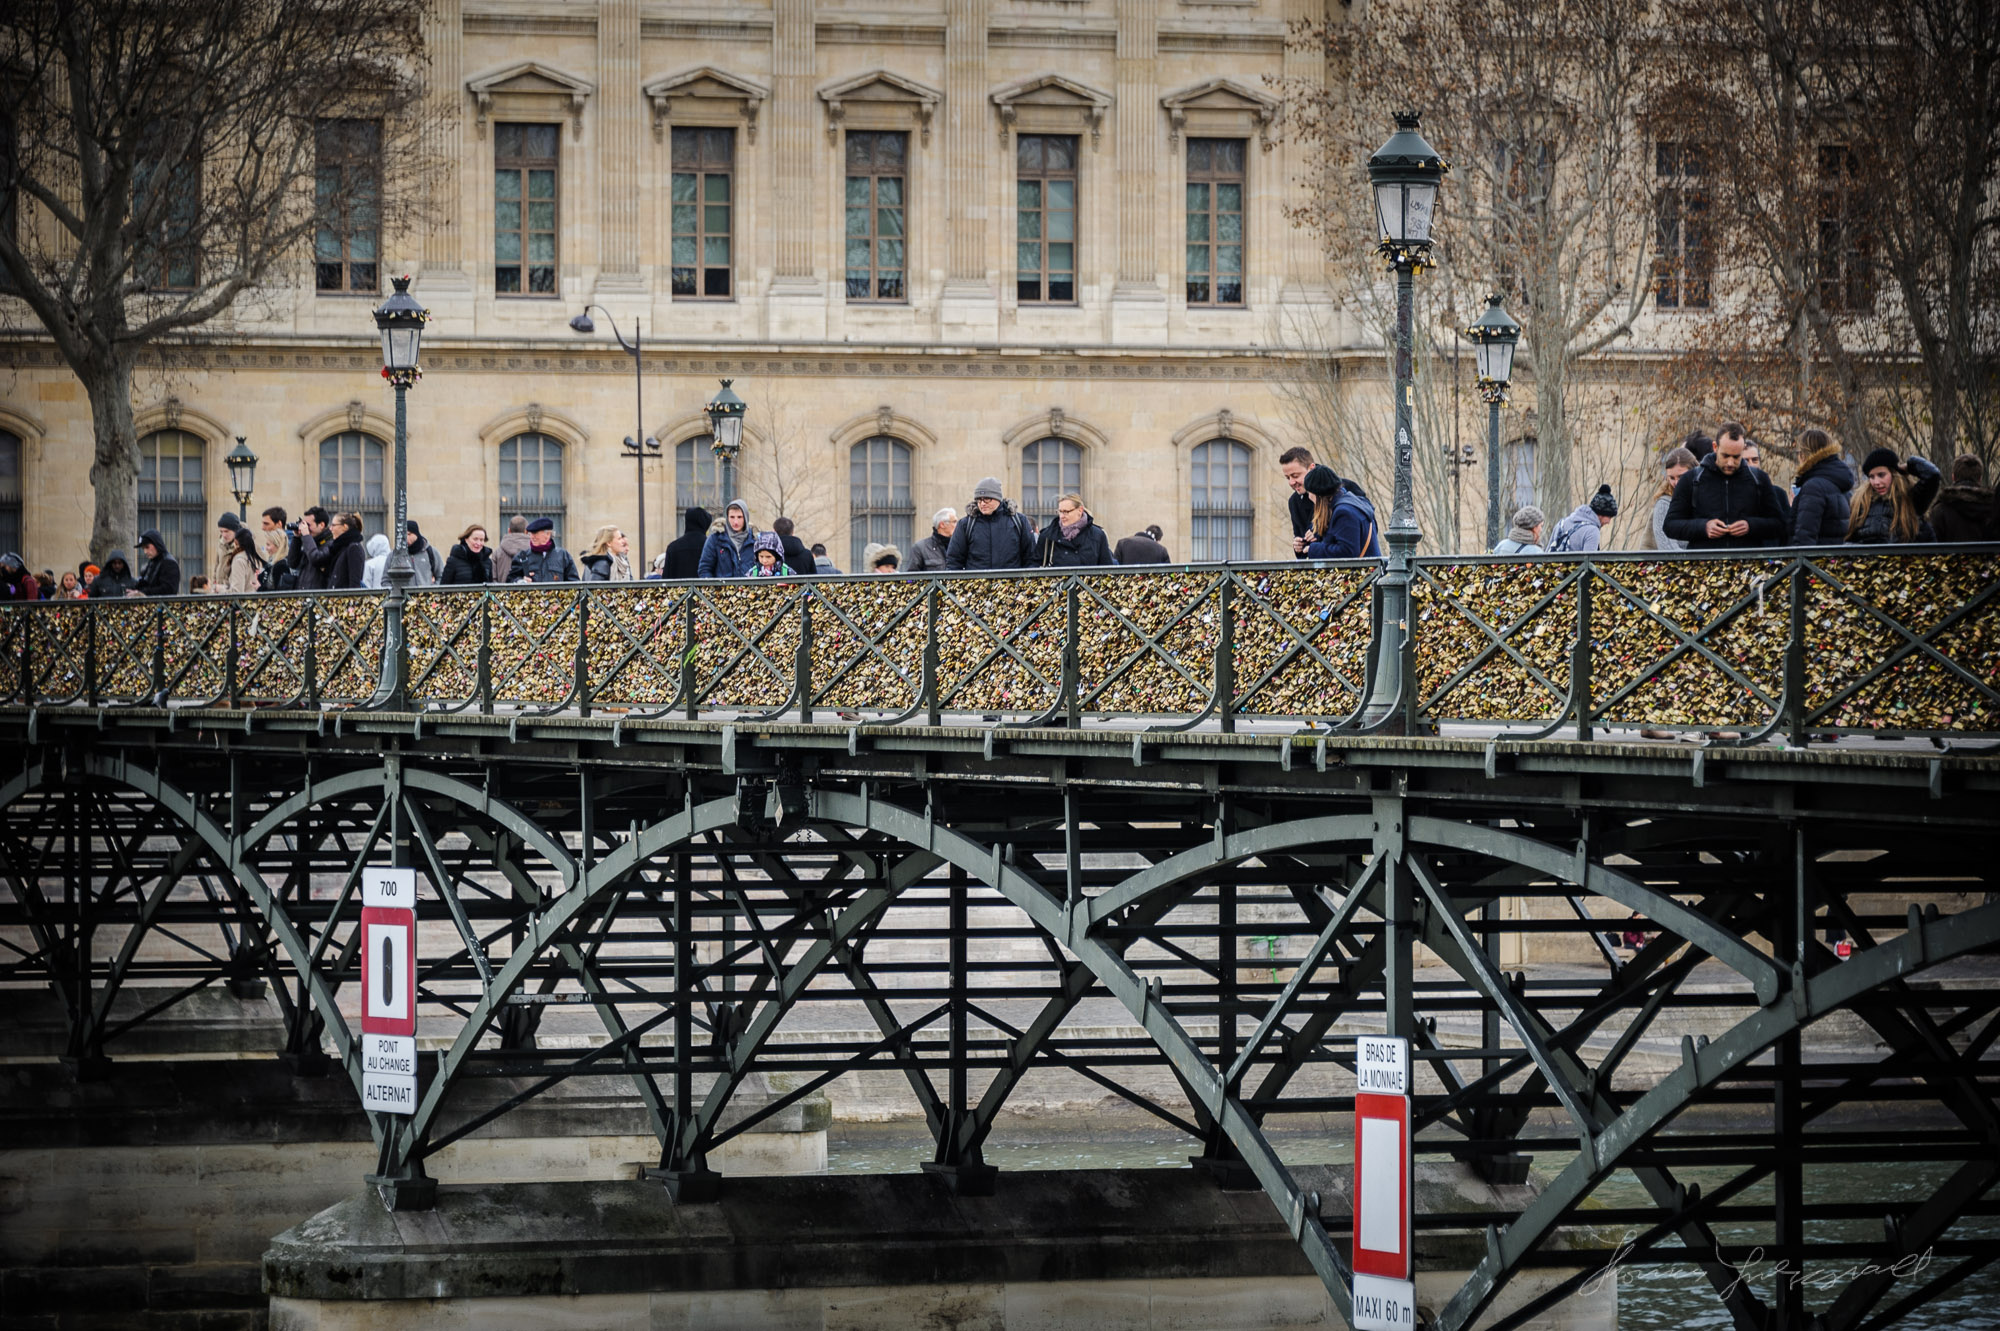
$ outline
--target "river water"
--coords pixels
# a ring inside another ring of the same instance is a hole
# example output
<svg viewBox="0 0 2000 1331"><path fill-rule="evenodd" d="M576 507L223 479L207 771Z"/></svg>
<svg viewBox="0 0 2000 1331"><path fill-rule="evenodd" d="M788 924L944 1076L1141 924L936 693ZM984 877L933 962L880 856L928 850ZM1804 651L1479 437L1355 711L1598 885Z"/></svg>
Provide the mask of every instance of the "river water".
<svg viewBox="0 0 2000 1331"><path fill-rule="evenodd" d="M1705 1276L1693 1265L1622 1266L1618 1274L1619 1325L1623 1331L1729 1331L1733 1324ZM1185 1138L1165 1135L1048 1142L1013 1141L988 1144L984 1159L1004 1171L1186 1167L1194 1145ZM1907 1165L1851 1164L1805 1170L1805 1199L1809 1202L1866 1202L1886 1205L1923 1198L1950 1170L1946 1164L1916 1163ZM1894 1323L1898 1331L1979 1331L2000 1328L2000 1263L1995 1263ZM930 1143L899 1137L880 1139L829 1140L828 1171L834 1173L915 1172L930 1154ZM1288 1135L1273 1138L1281 1157L1291 1164L1348 1163L1348 1143L1318 1136ZM1629 1173L1620 1170L1598 1188L1593 1199L1607 1208L1648 1205L1647 1193ZM1883 1231L1878 1220L1813 1222L1807 1237L1879 1242ZM1814 1311L1824 1310L1845 1282L1837 1263L1808 1269L1806 1302ZM1875 1309L1877 1314L1943 1271L1949 1262L1941 1259L1893 1287ZM1729 1180L1733 1170L1686 1169L1675 1176L1708 1192ZM2000 1237L2000 1217L1961 1222L1955 1235ZM1749 1284L1769 1304L1773 1276L1767 1264L1744 1269ZM1769 1233L1755 1226L1720 1226L1724 1242L1752 1244ZM1769 1204L1772 1194L1769 1180L1746 1189L1736 1200Z"/></svg>

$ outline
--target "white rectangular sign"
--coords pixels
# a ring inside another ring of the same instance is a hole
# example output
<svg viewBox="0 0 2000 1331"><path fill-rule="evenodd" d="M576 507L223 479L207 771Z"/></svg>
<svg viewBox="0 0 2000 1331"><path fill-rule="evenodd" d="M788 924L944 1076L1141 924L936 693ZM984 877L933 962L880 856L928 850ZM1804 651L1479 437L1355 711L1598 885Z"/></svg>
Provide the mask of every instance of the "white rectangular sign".
<svg viewBox="0 0 2000 1331"><path fill-rule="evenodd" d="M1357 1163L1357 1186L1360 1196L1356 1210L1361 1219L1360 1246L1381 1252L1401 1253L1406 1222L1403 1213L1404 1176L1407 1166L1402 1137L1402 1124L1397 1120L1371 1117L1360 1120L1360 1147Z"/></svg>
<svg viewBox="0 0 2000 1331"><path fill-rule="evenodd" d="M410 1115L415 1113L417 1105L417 1080L415 1076L397 1076L364 1073L362 1103L366 1110Z"/></svg>
<svg viewBox="0 0 2000 1331"><path fill-rule="evenodd" d="M368 907L389 907L414 908L416 904L416 877L414 869L370 866L362 871L363 906Z"/></svg>
<svg viewBox="0 0 2000 1331"><path fill-rule="evenodd" d="M364 1018L368 1020L400 1021L406 1018L410 1007L410 985L414 960L412 956L413 930L398 922L366 922L366 946L364 954L369 960L371 972L364 977Z"/></svg>
<svg viewBox="0 0 2000 1331"><path fill-rule="evenodd" d="M364 1034L362 1038L364 1075L379 1075L414 1078L417 1073L415 1037L377 1034Z"/></svg>
<svg viewBox="0 0 2000 1331"><path fill-rule="evenodd" d="M1352 1331L1414 1331L1415 1323L1414 1282L1407 1280L1399 1280L1357 1273L1352 1284Z"/></svg>
<svg viewBox="0 0 2000 1331"><path fill-rule="evenodd" d="M1410 1095L1409 1056L1409 1041L1398 1037L1357 1035L1356 1072L1358 1093Z"/></svg>

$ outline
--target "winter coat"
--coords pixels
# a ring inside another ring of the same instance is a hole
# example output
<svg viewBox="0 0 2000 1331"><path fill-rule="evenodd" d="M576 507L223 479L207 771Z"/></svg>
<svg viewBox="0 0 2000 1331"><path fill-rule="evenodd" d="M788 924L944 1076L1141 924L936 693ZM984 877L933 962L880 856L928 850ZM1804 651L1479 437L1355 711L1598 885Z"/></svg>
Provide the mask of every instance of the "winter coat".
<svg viewBox="0 0 2000 1331"><path fill-rule="evenodd" d="M1114 558L1119 565L1164 564L1170 562L1169 552L1163 544L1144 534L1135 534L1119 540L1114 550Z"/></svg>
<svg viewBox="0 0 2000 1331"><path fill-rule="evenodd" d="M358 531L348 530L331 540L314 559L324 558L326 589L334 590L359 588L363 586L367 562L364 552L364 543ZM386 536L382 540L386 548Z"/></svg>
<svg viewBox="0 0 2000 1331"><path fill-rule="evenodd" d="M1792 511L1791 543L1795 546L1815 546L1838 545L1845 542L1851 509L1851 495L1855 482L1854 472L1842 456L1839 445L1829 444L1801 458L1796 475L1797 491Z"/></svg>
<svg viewBox="0 0 2000 1331"><path fill-rule="evenodd" d="M1914 455L1905 460L1904 470L1910 484L1911 505L1919 515L1926 513L1941 487L1942 476L1938 468L1926 459ZM1861 528L1847 537L1850 544L1879 544L1897 541L1893 533L1893 504L1886 501L1872 504ZM1929 521L1920 517L1916 534L1909 539L1909 543L1929 543L1937 541L1936 535Z"/></svg>
<svg viewBox="0 0 2000 1331"><path fill-rule="evenodd" d="M1547 553L1545 547L1531 542L1525 542L1515 539L1511 533L1508 538L1504 538L1493 547L1491 553L1495 555L1537 555Z"/></svg>
<svg viewBox="0 0 2000 1331"><path fill-rule="evenodd" d="M1287 495L1288 512L1295 538L1310 538L1315 507L1314 496L1302 491L1294 491ZM1295 551L1295 558L1305 559L1307 555L1302 551Z"/></svg>
<svg viewBox="0 0 2000 1331"><path fill-rule="evenodd" d="M32 602L42 599L38 578L23 567L15 577L0 571L0 602Z"/></svg>
<svg viewBox="0 0 2000 1331"><path fill-rule="evenodd" d="M361 585L365 588L380 589L385 586L384 576L390 551L390 542L386 535L379 533L369 536L365 546L367 557L364 563Z"/></svg>
<svg viewBox="0 0 2000 1331"><path fill-rule="evenodd" d="M507 582L514 583L531 580L537 584L547 584L565 581L581 581L581 576L575 561L569 552L553 544L540 551L532 547L511 559Z"/></svg>
<svg viewBox="0 0 2000 1331"><path fill-rule="evenodd" d="M231 578L231 566L239 550L233 528L219 528L213 564L210 573L210 591L220 592L228 588Z"/></svg>
<svg viewBox="0 0 2000 1331"><path fill-rule="evenodd" d="M1035 531L1026 517L1017 513L1009 501L1002 499L991 516L980 514L976 505L970 505L955 530L946 551L946 568L953 571L1035 567L1037 542Z"/></svg>
<svg viewBox="0 0 2000 1331"><path fill-rule="evenodd" d="M1770 480L1769 476L1760 469L1753 469L1765 482L1768 492L1781 524L1781 531L1764 543L1770 547L1782 547L1792 544L1791 536L1795 523L1792 503L1785 489Z"/></svg>
<svg viewBox="0 0 2000 1331"><path fill-rule="evenodd" d="M781 563L795 572L802 570L807 573L816 573L815 561L808 547L794 535L781 537L782 548Z"/></svg>
<svg viewBox="0 0 2000 1331"><path fill-rule="evenodd" d="M419 534L417 544L408 547L408 553L413 569L412 588L430 587L437 584L442 574L443 559L427 539Z"/></svg>
<svg viewBox="0 0 2000 1331"><path fill-rule="evenodd" d="M1577 553L1598 551L1601 547L1601 527L1596 512L1586 504L1578 507L1559 521L1551 534L1549 550L1553 552Z"/></svg>
<svg viewBox="0 0 2000 1331"><path fill-rule="evenodd" d="M493 555L494 580L500 582L511 581L511 561L531 549L531 540L525 532L510 532L502 537L496 546L489 547Z"/></svg>
<svg viewBox="0 0 2000 1331"><path fill-rule="evenodd" d="M1665 534L1664 523L1671 504L1672 494L1658 496L1652 506L1650 518L1650 532L1653 549L1664 551L1685 550L1688 545Z"/></svg>
<svg viewBox="0 0 2000 1331"><path fill-rule="evenodd" d="M1039 565L1043 567L1086 567L1109 566L1114 563L1109 542L1102 529L1087 514L1074 539L1063 537L1060 519L1051 519L1038 538Z"/></svg>
<svg viewBox="0 0 2000 1331"><path fill-rule="evenodd" d="M92 599L109 599L122 597L135 588L136 583L130 572L130 566L123 550L112 550L108 556L99 574L89 585L88 596Z"/></svg>
<svg viewBox="0 0 2000 1331"><path fill-rule="evenodd" d="M224 579L219 583L211 583L211 590L225 590L232 594L249 594L259 590L259 578L263 565L258 557L243 551L239 547L228 561Z"/></svg>
<svg viewBox="0 0 2000 1331"><path fill-rule="evenodd" d="M814 557L815 570L816 574L839 576L841 572L830 558L822 555Z"/></svg>
<svg viewBox="0 0 2000 1331"><path fill-rule="evenodd" d="M181 567L168 550L159 531L150 529L141 533L140 545L153 544L161 553L144 567L133 589L145 596L172 596L180 594L182 584Z"/></svg>
<svg viewBox="0 0 2000 1331"><path fill-rule="evenodd" d="M699 576L699 567L708 539L707 531L691 531L670 542L666 548L663 577L672 580L687 580Z"/></svg>
<svg viewBox="0 0 2000 1331"><path fill-rule="evenodd" d="M948 538L944 537L934 527L931 534L913 543L908 556L902 563L900 571L909 573L943 571L947 568Z"/></svg>
<svg viewBox="0 0 2000 1331"><path fill-rule="evenodd" d="M1369 501L1347 488L1344 483L1334 497L1332 514L1324 538L1310 541L1305 552L1305 558L1318 559L1377 557L1383 553L1373 508Z"/></svg>
<svg viewBox="0 0 2000 1331"><path fill-rule="evenodd" d="M600 554L582 556L579 561L584 581L633 581L633 574L628 557L605 552Z"/></svg>
<svg viewBox="0 0 2000 1331"><path fill-rule="evenodd" d="M1675 490L1663 528L1666 536L1687 542L1689 550L1761 548L1784 531L1770 483L1762 474L1744 463L1731 475L1716 466L1713 452L1682 477ZM1728 524L1747 520L1749 527L1747 534L1709 538L1705 526L1713 519Z"/></svg>
<svg viewBox="0 0 2000 1331"><path fill-rule="evenodd" d="M440 585L479 585L494 582L494 551L485 546L475 554L462 542L453 545L440 580Z"/></svg>
<svg viewBox="0 0 2000 1331"><path fill-rule="evenodd" d="M295 532L287 559L288 565L296 574L296 589L303 591L325 590L329 585L330 556L326 544L331 538L329 533L318 537L309 531Z"/></svg>
<svg viewBox="0 0 2000 1331"><path fill-rule="evenodd" d="M1952 485L1944 487L1929 516L1938 541L1951 543L2000 541L2000 530L1996 530L1995 492L1988 487L1973 485Z"/></svg>
<svg viewBox="0 0 2000 1331"><path fill-rule="evenodd" d="M710 533L703 548L696 576L704 578L746 576L757 567L754 548L758 531L748 517L747 506L740 500L733 500L726 506L723 517L723 530ZM744 524L741 532L731 533L727 525L727 512L732 509L744 514Z"/></svg>

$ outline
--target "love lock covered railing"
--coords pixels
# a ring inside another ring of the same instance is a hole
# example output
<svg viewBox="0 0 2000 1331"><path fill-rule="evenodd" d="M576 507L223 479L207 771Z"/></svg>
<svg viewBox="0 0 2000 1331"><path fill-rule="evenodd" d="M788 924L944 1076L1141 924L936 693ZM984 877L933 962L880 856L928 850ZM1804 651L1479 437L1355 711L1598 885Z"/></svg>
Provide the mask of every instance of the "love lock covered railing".
<svg viewBox="0 0 2000 1331"><path fill-rule="evenodd" d="M1731 742L1883 730L1939 737L2000 731L2000 546L1925 547L1870 550L1424 558L1413 562L1408 630L1380 643L1382 565L1369 561L992 573L425 589L403 599L403 648L390 660L411 710L739 717L941 722L947 714L977 714L1011 726L1141 722L1154 730L1284 719L1355 729L1386 650L1404 655L1391 719L1409 734L1460 724L1590 736L1604 727L1726 732ZM295 708L382 706L388 593L341 591L0 606L0 700L33 706Z"/></svg>

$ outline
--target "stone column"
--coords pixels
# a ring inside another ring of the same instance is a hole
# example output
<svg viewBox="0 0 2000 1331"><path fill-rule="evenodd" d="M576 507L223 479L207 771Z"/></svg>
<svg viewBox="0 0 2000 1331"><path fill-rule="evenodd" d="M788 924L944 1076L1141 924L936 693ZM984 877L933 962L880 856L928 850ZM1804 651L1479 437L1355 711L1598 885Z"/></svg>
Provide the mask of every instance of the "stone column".
<svg viewBox="0 0 2000 1331"><path fill-rule="evenodd" d="M1111 299L1110 338L1115 343L1165 343L1167 335L1166 295L1161 276L1159 233L1161 216L1179 217L1178 201L1162 200L1162 132L1157 71L1159 0L1118 0L1114 102L1118 233L1115 282Z"/></svg>
<svg viewBox="0 0 2000 1331"><path fill-rule="evenodd" d="M776 245L773 282L768 297L768 334L775 338L824 338L826 331L826 289L814 271L815 227L822 213L815 188L816 153L824 149L815 115L814 74L815 18L813 0L774 0L773 105L771 109Z"/></svg>
<svg viewBox="0 0 2000 1331"><path fill-rule="evenodd" d="M465 212L461 190L461 162L465 140L462 0L435 0L425 11L422 39L430 60L421 145L425 210L421 247L419 284L427 299L441 292L471 292L472 282L465 254Z"/></svg>
<svg viewBox="0 0 2000 1331"><path fill-rule="evenodd" d="M640 0L599 0L598 13L597 171L599 206L597 248L599 292L641 292L644 285L640 268L640 230L642 123L640 44Z"/></svg>
<svg viewBox="0 0 2000 1331"><path fill-rule="evenodd" d="M992 341L998 336L998 298L991 276L990 219L994 211L989 163L996 155L988 66L988 0L946 0L946 59L943 144L944 204L946 212L946 282L940 299L939 334L947 341ZM1002 180L1012 175L1002 163Z"/></svg>

